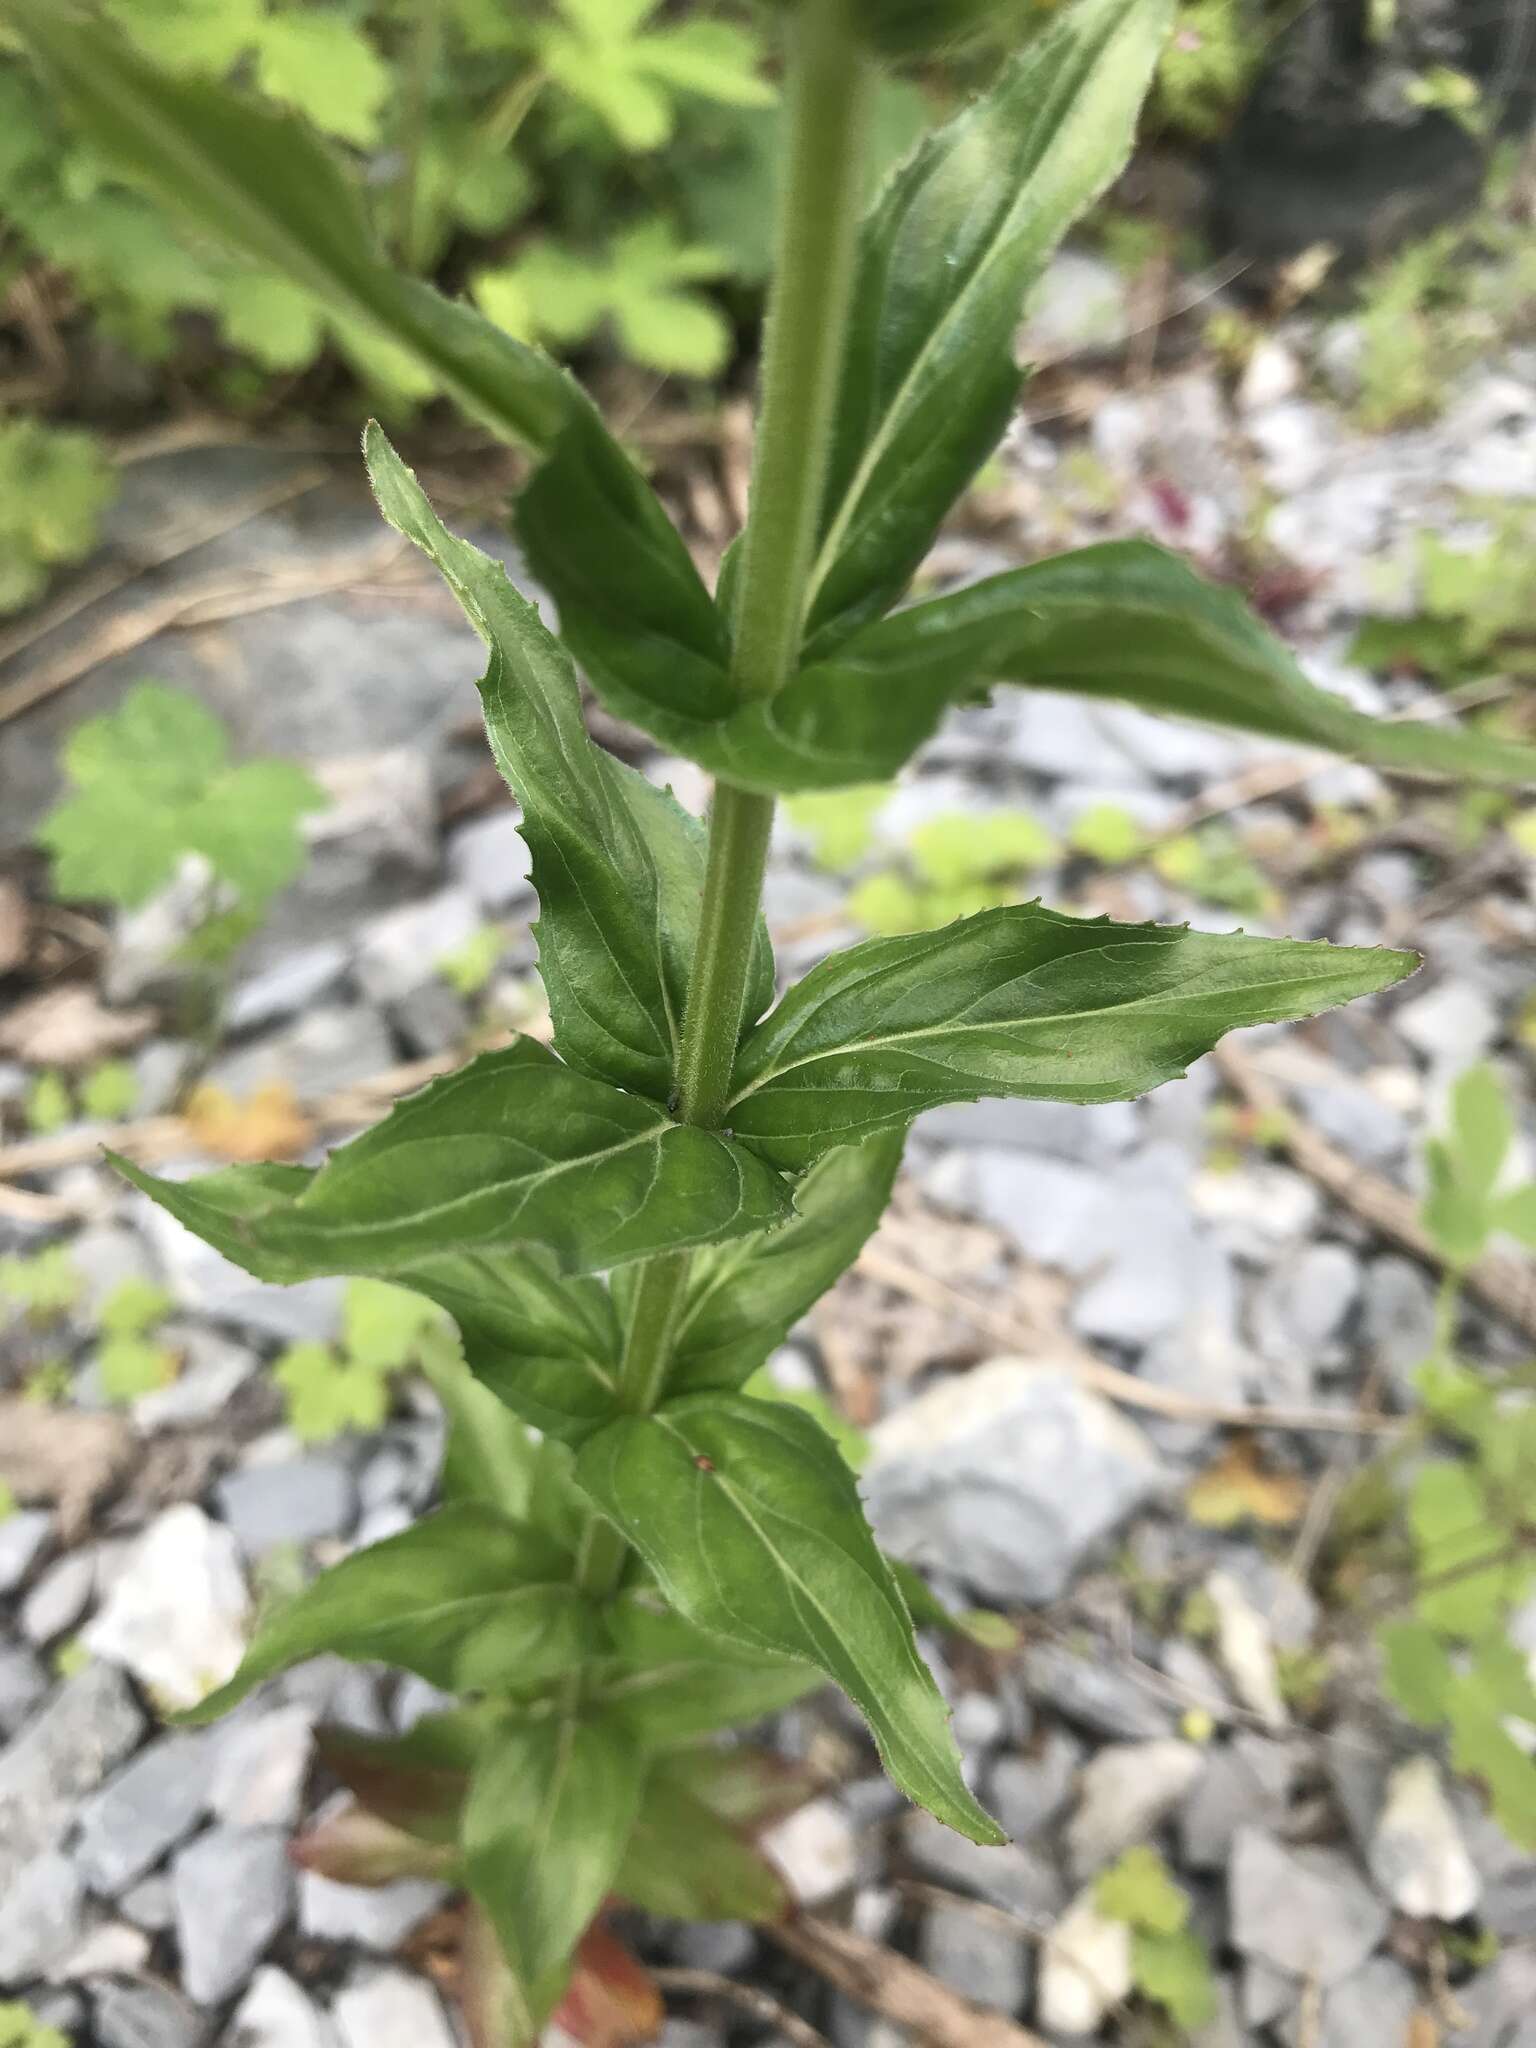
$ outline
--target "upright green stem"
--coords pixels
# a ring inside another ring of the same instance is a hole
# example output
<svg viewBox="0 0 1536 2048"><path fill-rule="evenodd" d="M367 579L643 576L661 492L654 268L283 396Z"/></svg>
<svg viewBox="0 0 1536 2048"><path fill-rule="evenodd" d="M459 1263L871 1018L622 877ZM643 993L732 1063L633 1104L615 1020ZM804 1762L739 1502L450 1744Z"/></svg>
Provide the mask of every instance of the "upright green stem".
<svg viewBox="0 0 1536 2048"><path fill-rule="evenodd" d="M791 677L798 657L850 308L869 107L876 73L853 33L849 0L802 0L793 22L787 97L787 159L780 203L773 286L767 316L750 498L751 516L744 536L732 676L743 697L771 696ZM774 809L773 799L719 784L714 796L699 938L679 1060L677 1114L685 1122L714 1125L723 1113L739 1034Z"/></svg>
<svg viewBox="0 0 1536 2048"><path fill-rule="evenodd" d="M402 97L400 146L404 160L398 192L395 242L402 266L413 275L419 274L426 262L421 186L422 160L426 142L431 85L442 46L441 0L418 0L419 12L412 35L406 63Z"/></svg>
<svg viewBox="0 0 1536 2048"><path fill-rule="evenodd" d="M743 545L734 673L744 695L771 696L789 678L797 660L847 331L874 69L854 36L849 0L802 0L793 20L787 95L787 157L780 203L773 287L766 319L748 526Z"/></svg>
<svg viewBox="0 0 1536 2048"><path fill-rule="evenodd" d="M742 697L771 696L791 677L798 657L848 323L873 67L853 31L851 0L800 0L792 17L787 84L787 160L780 201L775 267L766 325L748 526L744 540L731 674ZM720 783L714 791L698 941L684 1011L674 1112L680 1122L709 1127L722 1120L741 1029L774 809L774 799ZM650 1261L636 1288L620 1371L620 1403L632 1413L647 1414L661 1397L692 1258L684 1251ZM594 1523L585 1531L577 1571L583 1590L597 1595L617 1584L626 1549L609 1524Z"/></svg>

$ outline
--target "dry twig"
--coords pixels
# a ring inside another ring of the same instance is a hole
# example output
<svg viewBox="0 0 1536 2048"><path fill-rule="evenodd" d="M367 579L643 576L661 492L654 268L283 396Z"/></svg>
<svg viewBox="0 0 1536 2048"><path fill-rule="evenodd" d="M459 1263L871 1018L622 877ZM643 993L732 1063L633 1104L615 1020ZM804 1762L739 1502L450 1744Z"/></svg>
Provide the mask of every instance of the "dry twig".
<svg viewBox="0 0 1536 2048"><path fill-rule="evenodd" d="M653 1968L650 1973L660 1990L725 2000L777 2029L778 2033L795 2048L831 2048L825 2036L768 1993L756 1987L707 1970L677 1967Z"/></svg>
<svg viewBox="0 0 1536 2048"><path fill-rule="evenodd" d="M254 574L223 574L167 591L131 611L121 613L54 662L0 690L0 724L55 695L105 661L134 650L168 629L206 625L345 589L384 574L404 556L409 543L394 540L364 555L348 550L299 567Z"/></svg>
<svg viewBox="0 0 1536 2048"><path fill-rule="evenodd" d="M32 614L0 636L0 664L8 661L94 604L150 573L313 489L326 480L330 472L323 466L311 465L241 499L218 513L164 534L159 548L127 564L105 563L70 583L53 603Z"/></svg>
<svg viewBox="0 0 1536 2048"><path fill-rule="evenodd" d="M904 1956L859 1933L810 1916L800 1916L765 1929L773 1940L853 1999L907 2030L928 2048L1047 2048L1042 2039L1004 2016L980 2009Z"/></svg>
<svg viewBox="0 0 1536 2048"><path fill-rule="evenodd" d="M1279 1142L1296 1166L1376 1234L1393 1242L1423 1264L1440 1271L1443 1258L1420 1222L1415 1197L1360 1165L1296 1115L1250 1055L1227 1042L1216 1046L1213 1055L1225 1079L1255 1113L1278 1117ZM1488 1252L1466 1269L1465 1285L1489 1307L1528 1337L1536 1340L1536 1269L1528 1261Z"/></svg>
<svg viewBox="0 0 1536 2048"><path fill-rule="evenodd" d="M963 1318L991 1339L1027 1357L1039 1354L1041 1364L1065 1365L1090 1388L1121 1404L1174 1419L1239 1428L1284 1428L1372 1435L1390 1433L1401 1425L1388 1418L1345 1409L1263 1406L1215 1403L1143 1381L1132 1374L1102 1362L1064 1338L1053 1338L1043 1353L1041 1330L966 1294L934 1276L922 1274L867 1246L856 1263L856 1269L874 1280L938 1310Z"/></svg>

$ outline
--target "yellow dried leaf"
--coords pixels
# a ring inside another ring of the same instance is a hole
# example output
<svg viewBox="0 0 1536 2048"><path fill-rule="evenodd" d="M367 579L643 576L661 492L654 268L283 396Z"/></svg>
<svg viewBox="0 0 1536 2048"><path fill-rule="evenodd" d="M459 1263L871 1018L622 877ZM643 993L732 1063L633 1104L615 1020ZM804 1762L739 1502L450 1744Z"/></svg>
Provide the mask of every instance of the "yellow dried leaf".
<svg viewBox="0 0 1536 2048"><path fill-rule="evenodd" d="M1204 1527L1229 1528L1246 1520L1277 1528L1297 1523L1307 1503L1306 1483L1298 1474L1273 1472L1264 1467L1256 1443L1250 1438L1236 1438L1218 1460L1195 1478L1186 1491L1186 1509L1192 1519Z"/></svg>
<svg viewBox="0 0 1536 2048"><path fill-rule="evenodd" d="M239 1162L297 1158L314 1142L316 1128L301 1108L289 1083L276 1080L262 1085L241 1102L222 1089L207 1083L195 1090L186 1108L186 1122L201 1148L212 1155Z"/></svg>

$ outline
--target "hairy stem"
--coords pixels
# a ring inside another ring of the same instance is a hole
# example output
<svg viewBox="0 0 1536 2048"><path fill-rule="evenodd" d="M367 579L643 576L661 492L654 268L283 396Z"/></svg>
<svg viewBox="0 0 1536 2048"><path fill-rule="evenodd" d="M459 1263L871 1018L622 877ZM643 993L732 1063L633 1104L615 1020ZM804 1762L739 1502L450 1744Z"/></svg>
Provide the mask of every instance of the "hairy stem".
<svg viewBox="0 0 1536 2048"><path fill-rule="evenodd" d="M766 326L748 525L744 540L731 674L742 697L772 696L789 678L797 661L847 327L863 176L864 138L874 72L853 31L851 0L800 0L791 22L787 87L787 157L780 199L775 266ZM711 805L707 864L697 947L685 1006L674 1112L680 1122L714 1127L723 1117L743 1017L774 808L774 799L717 783ZM691 1262L685 1251L649 1262L636 1289L620 1372L620 1401L631 1413L647 1414L661 1397ZM584 1591L599 1592L617 1583L625 1553L622 1541L605 1525L584 1535L579 1571Z"/></svg>
<svg viewBox="0 0 1536 2048"><path fill-rule="evenodd" d="M850 0L802 0L793 22L787 97L788 142L775 252L774 282L766 320L748 527L743 539L734 674L745 695L770 696L791 674L798 654L844 349L862 192L865 134L874 73L852 34Z"/></svg>
<svg viewBox="0 0 1536 2048"><path fill-rule="evenodd" d="M419 0L420 11L413 30L405 68L399 144L404 161L398 191L395 242L402 266L413 276L421 274L427 258L424 210L422 203L422 160L426 144L431 87L442 46L442 16L440 0Z"/></svg>

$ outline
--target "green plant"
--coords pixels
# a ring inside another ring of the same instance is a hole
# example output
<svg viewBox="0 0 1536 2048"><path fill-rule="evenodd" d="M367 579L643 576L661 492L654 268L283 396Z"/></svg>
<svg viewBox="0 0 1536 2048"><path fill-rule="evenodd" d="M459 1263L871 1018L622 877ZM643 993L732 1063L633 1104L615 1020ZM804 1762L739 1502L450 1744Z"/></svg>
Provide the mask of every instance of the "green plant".
<svg viewBox="0 0 1536 2048"><path fill-rule="evenodd" d="M67 1397L73 1379L69 1363L60 1358L54 1358L34 1367L23 1382L22 1397L34 1406L55 1407Z"/></svg>
<svg viewBox="0 0 1536 2048"><path fill-rule="evenodd" d="M1477 213L1408 245L1375 269L1363 283L1355 315L1359 340L1359 389L1353 408L1361 425L1374 431L1436 416L1461 375L1501 338L1524 339L1536 325L1536 247L1514 188L1517 175L1512 167L1497 170Z"/></svg>
<svg viewBox="0 0 1536 2048"><path fill-rule="evenodd" d="M1452 1092L1447 1129L1427 1146L1428 1185L1420 1215L1445 1267L1435 1353L1418 1371L1420 1406L1411 1442L1381 1469L1389 1487L1375 1526L1390 1539L1396 1536L1395 1500L1402 1490L1409 1611L1378 1630L1386 1688L1409 1719L1447 1734L1454 1765L1484 1783L1496 1815L1512 1838L1536 1847L1536 1762L1511 1731L1511 1722L1536 1723L1536 1693L1524 1653L1511 1641L1510 1620L1536 1586L1536 1521L1531 1510L1536 1451L1536 1369L1476 1370L1455 1356L1459 1298L1467 1269L1502 1232L1536 1247L1536 1181L1510 1185L1506 1170L1514 1135L1513 1111L1496 1069L1482 1064L1461 1076Z"/></svg>
<svg viewBox="0 0 1536 2048"><path fill-rule="evenodd" d="M107 1060L99 1063L88 1071L80 1083L78 1097L82 1114L91 1120L111 1122L121 1121L133 1113L139 1098L138 1080L132 1068L122 1061Z"/></svg>
<svg viewBox="0 0 1536 2048"><path fill-rule="evenodd" d="M749 523L712 596L657 500L576 386L540 354L376 258L345 187L299 126L213 86L167 77L67 7L10 5L29 47L105 155L203 225L343 306L535 458L515 512L533 573L560 607L558 640L494 562L446 530L378 427L365 454L382 513L435 562L488 646L481 695L493 751L522 805L553 1047L522 1038L433 1083L319 1166L244 1165L180 1183L116 1162L132 1182L249 1272L278 1283L339 1271L411 1290L453 1317L466 1363L435 1362L450 1429L439 1512L344 1561L262 1625L236 1675L196 1711L210 1719L275 1670L321 1651L400 1663L467 1700L394 1741L337 1736L326 1756L361 1802L330 1868L451 1871L470 1893L463 1992L481 2040L527 2042L608 1937L591 1926L611 1896L654 1911L754 1918L782 1910L782 1888L751 1845L768 1766L706 1740L832 1679L857 1703L897 1784L978 1842L1002 1838L966 1787L941 1696L914 1643L921 1584L883 1559L841 1451L811 1414L743 1389L786 1332L855 1256L885 1207L909 1122L924 1106L996 1093L1098 1102L1157 1086L1234 1026L1301 1016L1400 980L1413 955L1069 918L1032 904L997 907L922 936L874 940L827 960L777 1002L759 898L777 795L886 781L956 702L1004 680L1083 690L1425 769L1528 779L1536 754L1471 732L1374 723L1317 689L1239 603L1150 546L1094 547L892 613L949 508L1003 432L1019 385L1010 347L1021 300L1068 223L1117 171L1170 17L1166 0L1080 0L883 186L860 226L861 138L875 67L851 0L805 0L789 10L786 150ZM584 733L575 660L607 707L716 776L708 832Z"/></svg>
<svg viewBox="0 0 1536 2048"><path fill-rule="evenodd" d="M1510 1724L1536 1725L1536 1693L1526 1654L1511 1640L1510 1621L1536 1585L1536 1530L1529 1505L1536 1466L1536 1401L1525 1376L1485 1375L1445 1358L1427 1365L1419 1375L1425 1422L1454 1454L1429 1458L1414 1473L1406 1502L1412 1566L1411 1611L1378 1630L1387 1689L1409 1719L1447 1734L1455 1767L1484 1783L1493 1811L1509 1835L1528 1848L1536 1847L1536 1762Z"/></svg>
<svg viewBox="0 0 1536 2048"><path fill-rule="evenodd" d="M33 1078L24 1097L24 1113L29 1130L41 1136L62 1129L72 1118L73 1108L68 1084L56 1070L46 1070Z"/></svg>
<svg viewBox="0 0 1536 2048"><path fill-rule="evenodd" d="M35 1325L43 1327L62 1319L77 1303L83 1285L66 1246L52 1246L31 1255L8 1254L0 1258L0 1299Z"/></svg>
<svg viewBox="0 0 1536 2048"><path fill-rule="evenodd" d="M1132 1975L1138 1993L1163 2009L1180 2032L1193 2033L1208 2025L1217 2013L1215 1983L1207 1950L1201 1937L1188 1924L1191 1900L1173 1880L1162 1857L1149 1846L1131 1847L1096 1881L1095 1902L1104 1917L1120 1921L1132 1929Z"/></svg>
<svg viewBox="0 0 1536 2048"><path fill-rule="evenodd" d="M1151 864L1164 880L1209 903L1248 916L1266 915L1279 907L1277 894L1230 827L1212 821L1193 832L1178 834L1152 847Z"/></svg>
<svg viewBox="0 0 1536 2048"><path fill-rule="evenodd" d="M1468 508L1485 516L1488 535L1479 546L1458 546L1433 533L1421 534L1418 544L1419 609L1408 617L1372 617L1361 623L1351 649L1350 659L1371 669L1410 667L1450 684L1501 671L1516 675L1536 675L1536 636L1530 594L1536 571L1536 510L1525 504L1497 504Z"/></svg>
<svg viewBox="0 0 1536 2048"><path fill-rule="evenodd" d="M669 221L645 221L588 254L543 241L527 244L512 265L484 270L475 278L474 295L479 306L511 334L570 347L589 340L602 323L610 322L625 353L659 371L705 378L721 370L730 349L730 329L722 313L691 287L720 278L730 270L729 258L715 246L679 243Z"/></svg>
<svg viewBox="0 0 1536 2048"><path fill-rule="evenodd" d="M53 427L36 418L0 416L0 615L22 608L40 594L53 567L82 559L96 542L102 515L116 491L111 464L92 436L79 430ZM6 98L0 91L0 122L5 118Z"/></svg>
<svg viewBox="0 0 1536 2048"><path fill-rule="evenodd" d="M63 769L73 789L49 812L37 834L52 857L54 886L62 896L137 907L172 879L183 857L201 854L212 876L203 944L207 951L223 950L258 921L269 897L296 875L304 861L299 819L325 802L310 777L291 763L270 758L231 763L227 732L216 716L188 694L148 680L132 686L117 709L76 726L63 747Z"/></svg>
<svg viewBox="0 0 1536 2048"><path fill-rule="evenodd" d="M138 1084L132 1068L120 1061L102 1061L85 1074L74 1091L65 1076L51 1068L36 1075L28 1087L23 1104L28 1129L41 1135L62 1129L77 1113L96 1121L117 1122L130 1114L138 1098Z"/></svg>
<svg viewBox="0 0 1536 2048"><path fill-rule="evenodd" d="M44 2024L29 2006L19 2001L0 2002L0 2048L68 2048L66 2037L57 2029Z"/></svg>
<svg viewBox="0 0 1536 2048"><path fill-rule="evenodd" d="M998 811L980 814L950 813L931 819L911 833L904 860L912 879L893 868L861 880L849 895L849 911L869 932L890 935L930 929L959 917L1016 900L1026 877L1050 863L1060 850L1050 832L1028 813L1021 811Z"/></svg>
<svg viewBox="0 0 1536 2048"><path fill-rule="evenodd" d="M429 1363L449 1336L442 1313L417 1295L377 1279L351 1279L343 1297L341 1335L335 1346L307 1340L288 1347L274 1365L274 1376L283 1391L288 1424L302 1441L325 1441L349 1429L377 1429L387 1417L391 1398L391 1380L410 1365Z"/></svg>
<svg viewBox="0 0 1536 2048"><path fill-rule="evenodd" d="M52 857L54 887L60 895L135 909L174 879L194 856L203 863L200 904L178 952L190 985L199 988L204 1048L214 1041L235 954L261 922L270 899L299 873L306 854L300 820L326 801L313 780L295 764L274 757L231 762L226 728L197 698L146 680L132 686L116 709L75 726L62 749L62 764L71 789L43 820L36 836ZM131 1071L107 1066L89 1076L84 1088L98 1116L130 1104L136 1092ZM68 1091L57 1077L43 1076L33 1094L54 1083L43 1109L56 1125L70 1115ZM29 1102L29 1114L37 1128L37 1104ZM195 1059L183 1082L195 1078Z"/></svg>
<svg viewBox="0 0 1536 2048"><path fill-rule="evenodd" d="M102 1392L109 1402L126 1404L166 1384L175 1377L179 1361L173 1349L153 1341L151 1334L165 1319L173 1305L170 1295L152 1283L130 1278L119 1283L101 1306L98 1319L103 1340L96 1351L95 1361Z"/></svg>
<svg viewBox="0 0 1536 2048"><path fill-rule="evenodd" d="M1027 811L1002 809L988 812L948 812L926 821L874 871L858 878L848 894L848 914L868 931L884 936L930 930L977 911L1019 901L1038 872L1059 860L1064 850L1049 830ZM1076 819L1068 835L1068 848L1104 867L1119 868L1146 860L1167 883L1211 904L1249 916L1268 914L1278 907L1276 892L1231 829L1213 821L1192 832L1154 838L1121 807L1100 803ZM835 872L865 865L874 843L873 819L891 795L887 786L847 791L848 804L824 795L799 796L788 806L818 864Z"/></svg>
<svg viewBox="0 0 1536 2048"><path fill-rule="evenodd" d="M506 933L498 925L486 924L475 931L456 948L437 962L437 973L462 997L469 999L484 993L506 948Z"/></svg>
<svg viewBox="0 0 1536 2048"><path fill-rule="evenodd" d="M1187 0L1178 7L1173 33L1156 75L1154 112L1171 127L1200 141L1223 132L1239 105L1264 52L1263 26L1254 0Z"/></svg>
<svg viewBox="0 0 1536 2048"><path fill-rule="evenodd" d="M455 0L104 0L106 13L138 49L180 79L242 77L268 106L298 111L346 155L357 198L412 272L430 275L468 243L479 251L481 301L519 334L575 345L609 316L627 353L652 368L704 376L722 367L732 338L723 314L694 287L750 268L750 257L681 234L686 192L678 187L702 116L715 112L771 120L772 97L749 15L660 16L652 0L536 0L528 8ZM7 219L7 278L25 272L58 313L67 337L85 317L108 348L152 361L175 359L179 375L236 408L265 402L331 347L392 411L403 411L433 389L407 353L358 328L346 309L272 269L259 276L178 227L174 215L125 186L15 53L0 51L0 205ZM117 486L112 461L90 432L22 416L0 423L0 614L37 597L52 566L86 554ZM539 236L508 261L507 237L533 221Z"/></svg>
<svg viewBox="0 0 1536 2048"><path fill-rule="evenodd" d="M1451 1092L1449 1121L1443 1135L1430 1140L1425 1150L1429 1185L1422 1209L1422 1220L1446 1264L1452 1296L1459 1288L1466 1269L1501 1231L1536 1247L1536 1180L1509 1186L1507 1172L1515 1134L1513 1113L1502 1081L1495 1067L1483 1063L1464 1072ZM1449 1343L1452 1303L1442 1320L1442 1340Z"/></svg>

